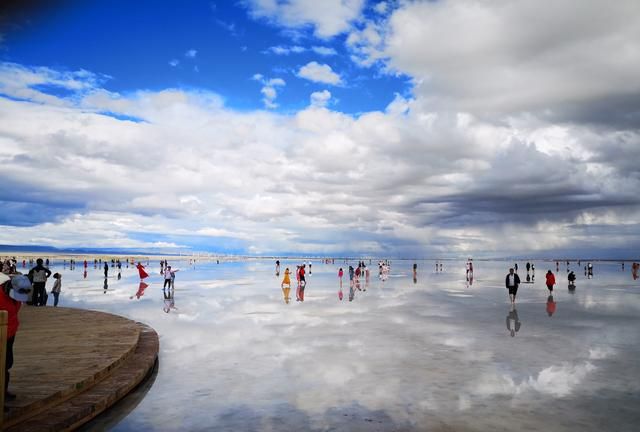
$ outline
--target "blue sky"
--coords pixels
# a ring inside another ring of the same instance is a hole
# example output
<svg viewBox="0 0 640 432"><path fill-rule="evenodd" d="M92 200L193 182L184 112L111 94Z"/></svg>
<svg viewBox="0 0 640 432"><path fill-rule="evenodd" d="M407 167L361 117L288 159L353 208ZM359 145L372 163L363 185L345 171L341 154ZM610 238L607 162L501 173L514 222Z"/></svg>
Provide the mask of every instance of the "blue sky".
<svg viewBox="0 0 640 432"><path fill-rule="evenodd" d="M259 73L267 79L281 78L286 84L277 88L277 110L284 112L299 110L308 104L310 93L329 89L334 97L333 108L350 114L384 109L393 99L395 93L410 94L411 84L408 76L382 73L376 68L361 67L351 61L344 47L347 35L339 34L329 38L315 38L312 24L295 29L295 35L264 18L251 18L248 5L238 1L192 1L188 2L143 0L134 2L117 0L88 2L61 2L57 9L30 10L28 22L24 20L19 29L5 34L4 60L27 65L44 65L70 70L86 69L104 77L104 89L125 94L139 89L158 90L168 88L203 88L221 95L230 109L251 110L262 108L261 81L252 78ZM332 86L295 76L301 67L313 61L328 65L343 78L341 84ZM375 14L370 9L364 7L364 16Z"/></svg>
<svg viewBox="0 0 640 432"><path fill-rule="evenodd" d="M562 0L545 9L535 0L385 1L342 0L244 0L225 2L82 1L13 3L0 9L0 167L0 244L227 252L247 254L373 255L395 257L567 256L634 257L640 245L640 74L640 29L636 21L640 5L636 0L600 1Z"/></svg>

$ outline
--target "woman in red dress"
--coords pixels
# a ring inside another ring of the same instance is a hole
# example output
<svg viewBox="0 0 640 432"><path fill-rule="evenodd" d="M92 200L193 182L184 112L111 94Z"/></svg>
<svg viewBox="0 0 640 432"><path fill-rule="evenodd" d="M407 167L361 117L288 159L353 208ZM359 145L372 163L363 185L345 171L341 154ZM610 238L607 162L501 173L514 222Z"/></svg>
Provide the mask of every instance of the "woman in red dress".
<svg viewBox="0 0 640 432"><path fill-rule="evenodd" d="M144 267L139 261L136 267L138 269L140 278L142 280L148 277L149 276Z"/></svg>

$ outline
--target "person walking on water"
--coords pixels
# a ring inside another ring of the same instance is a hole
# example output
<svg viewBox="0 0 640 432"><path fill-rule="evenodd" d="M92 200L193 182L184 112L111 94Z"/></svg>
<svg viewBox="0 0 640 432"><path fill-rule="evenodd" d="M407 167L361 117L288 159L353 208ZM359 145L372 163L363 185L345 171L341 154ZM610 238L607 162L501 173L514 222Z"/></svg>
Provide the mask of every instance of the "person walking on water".
<svg viewBox="0 0 640 432"><path fill-rule="evenodd" d="M520 284L520 280L519 276L515 273L513 268L510 268L508 273L505 279L505 285L508 290L511 303L515 303L515 300L519 284Z"/></svg>
<svg viewBox="0 0 640 432"><path fill-rule="evenodd" d="M549 269L546 275L546 284L548 289L550 293L551 294L553 290L553 287L555 284L556 283L554 274Z"/></svg>

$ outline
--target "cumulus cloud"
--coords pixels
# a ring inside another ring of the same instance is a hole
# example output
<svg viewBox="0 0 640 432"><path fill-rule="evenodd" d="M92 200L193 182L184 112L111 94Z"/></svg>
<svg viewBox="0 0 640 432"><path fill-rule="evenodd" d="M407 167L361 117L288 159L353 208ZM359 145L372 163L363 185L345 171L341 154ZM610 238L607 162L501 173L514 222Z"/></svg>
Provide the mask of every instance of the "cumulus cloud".
<svg viewBox="0 0 640 432"><path fill-rule="evenodd" d="M310 106L293 114L227 110L220 95L202 90L169 89L118 94L102 89L102 78L87 72L69 72L4 64L0 74L0 123L1 203L8 212L0 213L3 243L23 243L26 238L60 246L77 245L95 238L95 246L162 242L178 246L200 244L202 235L234 250L261 253L285 252L408 255L500 254L565 249L631 248L640 246L639 170L631 161L640 159L640 132L597 129L583 124L554 125L541 120L527 122L521 117L497 123L472 114L426 110L422 100L396 95L385 110L348 115L326 108L331 95L327 89L313 93ZM285 80L256 75L252 78L262 84L264 98L272 104ZM50 82L65 86L72 94L63 96L49 90ZM101 223L110 234L104 237L86 234L98 230ZM140 231L150 238L138 241ZM45 181L33 173L47 173ZM85 220L97 221L86 229Z"/></svg>
<svg viewBox="0 0 640 432"><path fill-rule="evenodd" d="M197 54L197 50L193 49L190 49L185 52L185 57L190 58L195 58Z"/></svg>
<svg viewBox="0 0 640 432"><path fill-rule="evenodd" d="M324 90L319 92L313 92L310 97L310 105L317 107L325 107L328 103L331 98L331 94L328 90Z"/></svg>
<svg viewBox="0 0 640 432"><path fill-rule="evenodd" d="M330 66L325 64L320 64L314 61L312 61L300 68L297 75L302 78L307 79L311 81L334 85L338 85L342 83L341 76L334 72Z"/></svg>
<svg viewBox="0 0 640 432"><path fill-rule="evenodd" d="M170 66L175 67L179 65L180 63L180 61L176 59L173 59L168 62L168 63Z"/></svg>
<svg viewBox="0 0 640 432"><path fill-rule="evenodd" d="M279 106L274 102L277 97L277 87L282 87L286 85L285 81L280 78L265 79L262 74L255 74L252 79L261 82L263 85L261 92L263 96L263 102L266 108L273 109L277 108Z"/></svg>
<svg viewBox="0 0 640 432"><path fill-rule="evenodd" d="M353 33L349 43L358 49L358 55L365 63L384 58L391 69L412 76L416 85L416 92L431 109L449 109L465 111L487 116L511 116L521 113L532 113L553 121L638 124L640 108L640 79L636 71L640 69L640 29L635 18L640 12L640 4L632 0L624 0L611 4L597 1L586 3L576 0L565 0L554 3L553 7L542 8L533 0L484 2L468 0L457 2L408 2L397 8L381 27L370 23L364 31Z"/></svg>
<svg viewBox="0 0 640 432"><path fill-rule="evenodd" d="M267 19L279 25L291 28L300 28L309 27L313 28L315 35L321 38L329 38L348 31L353 21L359 17L364 6L364 0L326 0L322 1L310 0L287 0L283 1L269 0L245 0L245 4L253 17Z"/></svg>

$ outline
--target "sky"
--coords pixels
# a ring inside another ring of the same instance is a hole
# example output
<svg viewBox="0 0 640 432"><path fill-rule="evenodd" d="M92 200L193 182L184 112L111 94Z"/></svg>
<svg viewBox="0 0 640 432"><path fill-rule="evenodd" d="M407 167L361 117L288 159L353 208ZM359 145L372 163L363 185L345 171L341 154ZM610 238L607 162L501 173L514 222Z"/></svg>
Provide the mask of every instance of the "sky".
<svg viewBox="0 0 640 432"><path fill-rule="evenodd" d="M351 0L125 1L124 0L6 2L0 15L0 244L109 248L262 255L371 256L417 258L541 256L638 258L640 233L640 1L559 0L545 6L534 0L380 1Z"/></svg>

